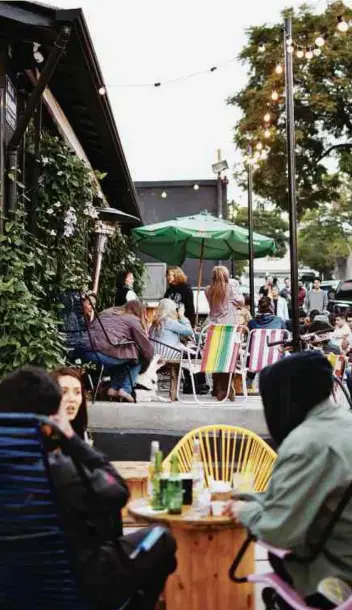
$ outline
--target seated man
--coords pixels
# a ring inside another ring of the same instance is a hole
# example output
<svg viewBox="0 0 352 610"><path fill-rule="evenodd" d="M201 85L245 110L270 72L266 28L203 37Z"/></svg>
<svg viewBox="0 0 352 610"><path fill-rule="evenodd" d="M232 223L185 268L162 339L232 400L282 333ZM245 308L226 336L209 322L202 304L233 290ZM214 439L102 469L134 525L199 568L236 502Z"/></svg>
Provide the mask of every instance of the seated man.
<svg viewBox="0 0 352 610"><path fill-rule="evenodd" d="M251 494L229 503L226 510L237 521L265 543L289 550L301 557L307 557L322 538L332 515L336 515L336 522L324 544L324 549L313 562L305 563L287 559L281 560L269 553L269 559L275 572L284 580L291 584L306 600L308 604L317 608L330 608L334 606L333 600L321 594L321 582L333 576L347 583L352 583L352 558L351 551L352 529L352 502L348 502L341 514L337 511L351 485L352 459L352 418L350 412L337 408L330 398L333 386L332 368L327 359L319 352L309 351L290 356L263 370L260 375L259 385L268 429L278 449L278 455L267 491L263 494Z"/></svg>
<svg viewBox="0 0 352 610"><path fill-rule="evenodd" d="M344 340L348 339L351 333L350 327L347 322L346 315L341 313L336 316L335 323L335 329L331 336L331 339L334 344L336 344L340 349Z"/></svg>
<svg viewBox="0 0 352 610"><path fill-rule="evenodd" d="M78 582L83 594L92 601L93 607L100 610L115 610L138 592L138 599L127 607L131 610L153 610L168 577L176 568L174 537L166 532L147 554L141 554L132 560L130 554L148 531L142 530L130 535L122 536L121 510L128 500L128 488L104 455L81 440L74 432L68 420L66 410L60 408L61 391L56 381L43 370L32 367L25 367L8 376L0 385L0 412L34 413L47 416L60 428L65 438L62 444L62 451L54 451L48 456L53 483L57 494L59 507L74 565L78 575ZM80 462L90 481L91 490L78 474L70 455Z"/></svg>

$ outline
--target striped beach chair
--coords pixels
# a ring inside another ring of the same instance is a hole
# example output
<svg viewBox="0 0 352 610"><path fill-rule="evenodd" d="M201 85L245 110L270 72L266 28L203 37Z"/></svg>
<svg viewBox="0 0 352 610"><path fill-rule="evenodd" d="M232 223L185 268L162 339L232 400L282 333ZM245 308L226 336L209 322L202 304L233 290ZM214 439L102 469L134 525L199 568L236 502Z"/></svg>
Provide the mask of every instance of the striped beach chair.
<svg viewBox="0 0 352 610"><path fill-rule="evenodd" d="M281 351L279 346L273 346L269 347L268 343L279 341L281 341L288 338L289 334L287 330L279 329L255 329L250 332L248 340L246 357L247 363L247 368L248 372L256 374L261 372L261 370L267 366L275 363L283 356L283 352Z"/></svg>
<svg viewBox="0 0 352 610"><path fill-rule="evenodd" d="M182 369L188 369L190 373L194 399L199 404L213 405L227 400L230 392L232 378L234 374L241 374L244 388L245 386L245 377L246 373L244 363L244 356L242 350L242 327L230 325L215 325L213 324L203 330L199 338L199 345L201 345L203 336L206 335L205 344L201 358L192 359L192 355L188 352L183 353L181 359L177 390L177 397L179 401L185 404L193 404L195 401L185 401L180 395L180 389L182 373ZM229 381L226 396L223 401L200 401L196 393L194 379L194 375L199 372L202 372L206 374L223 373L229 374Z"/></svg>

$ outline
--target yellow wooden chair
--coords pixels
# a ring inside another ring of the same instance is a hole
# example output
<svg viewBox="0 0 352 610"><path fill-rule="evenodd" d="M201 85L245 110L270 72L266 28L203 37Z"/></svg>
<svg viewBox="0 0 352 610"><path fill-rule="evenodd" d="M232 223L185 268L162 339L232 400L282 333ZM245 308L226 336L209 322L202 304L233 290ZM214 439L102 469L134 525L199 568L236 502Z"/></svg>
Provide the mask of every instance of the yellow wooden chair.
<svg viewBox="0 0 352 610"><path fill-rule="evenodd" d="M210 479L232 482L234 474L246 473L250 469L254 477L254 490L259 493L266 490L271 474L274 462L277 456L274 450L262 439L257 434L241 427L226 425L213 425L194 429L181 439L164 461L165 472L169 470L172 455L178 455L180 473L186 473L191 471L194 443L195 439L199 439L206 481L208 485Z"/></svg>

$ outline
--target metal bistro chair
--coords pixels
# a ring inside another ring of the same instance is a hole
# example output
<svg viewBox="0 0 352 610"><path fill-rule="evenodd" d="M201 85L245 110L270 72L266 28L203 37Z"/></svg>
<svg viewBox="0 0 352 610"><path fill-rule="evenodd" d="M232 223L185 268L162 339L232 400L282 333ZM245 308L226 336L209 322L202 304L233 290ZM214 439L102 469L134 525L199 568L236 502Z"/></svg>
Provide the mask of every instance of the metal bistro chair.
<svg viewBox="0 0 352 610"><path fill-rule="evenodd" d="M44 428L54 430L56 443L60 446L61 433L48 419L29 414L0 414L0 610L98 610L89 601L81 596L72 567L66 539L55 499L55 491L52 486L45 442ZM117 609L129 608L130 599ZM78 473L81 477L81 470L76 463Z"/></svg>
<svg viewBox="0 0 352 610"><path fill-rule="evenodd" d="M352 497L352 483L344 493L335 511L331 516L319 540L315 545L311 545L311 552L309 556L302 557L283 549L273 547L255 538L250 532L230 567L229 574L230 579L236 583L251 583L265 585L269 588L263 592L263 598L268 610L272 607L273 600L271 594L271 589L289 605L294 610L312 610L312 607L307 605L304 599L286 582L279 576L273 572L262 574L254 574L247 576L239 577L237 571L244 556L251 543L256 543L280 559L293 563L310 564L321 554L330 552L326 548L326 544L335 526ZM318 588L319 593L330 590L339 601L336 606L336 610L352 610L352 588L332 574L330 578L324 579Z"/></svg>
<svg viewBox="0 0 352 610"><path fill-rule="evenodd" d="M199 337L196 358L192 360L192 354L184 350L181 357L177 391L177 397L179 401L185 404L194 404L194 401L187 401L180 397L180 389L182 369L188 369L190 373L192 387L194 399L198 404L204 404L208 406L217 405L227 400L230 392L232 379L235 374L239 374L242 379L243 390L245 399L247 398L245 378L246 374L244 356L242 348L242 327L240 326L211 324L203 329ZM197 396L194 379L195 372L202 372L208 374L227 373L229 376L227 391L225 398L221 401L200 401ZM200 359L200 347L205 334L205 345Z"/></svg>
<svg viewBox="0 0 352 610"><path fill-rule="evenodd" d="M220 424L198 428L191 431L182 438L164 461L165 470L169 470L171 459L175 454L178 458L180 472L186 473L191 471L195 440L199 438L205 478L208 485L211 479L224 481L232 483L234 474L243 474L251 467L254 478L254 490L259 493L266 490L277 455L266 442L253 432L241 427Z"/></svg>

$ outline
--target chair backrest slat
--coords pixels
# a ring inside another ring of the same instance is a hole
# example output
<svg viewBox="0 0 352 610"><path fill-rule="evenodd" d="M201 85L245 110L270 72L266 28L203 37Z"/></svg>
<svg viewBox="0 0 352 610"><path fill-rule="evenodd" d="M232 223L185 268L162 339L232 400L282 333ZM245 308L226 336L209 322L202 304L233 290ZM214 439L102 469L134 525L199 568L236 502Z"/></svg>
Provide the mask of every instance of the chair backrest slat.
<svg viewBox="0 0 352 610"><path fill-rule="evenodd" d="M54 492L51 485L48 463L38 419L34 415L0 414L0 605L0 609L33 610L88 610L89 604L80 598L71 565L65 537L55 500Z"/></svg>

